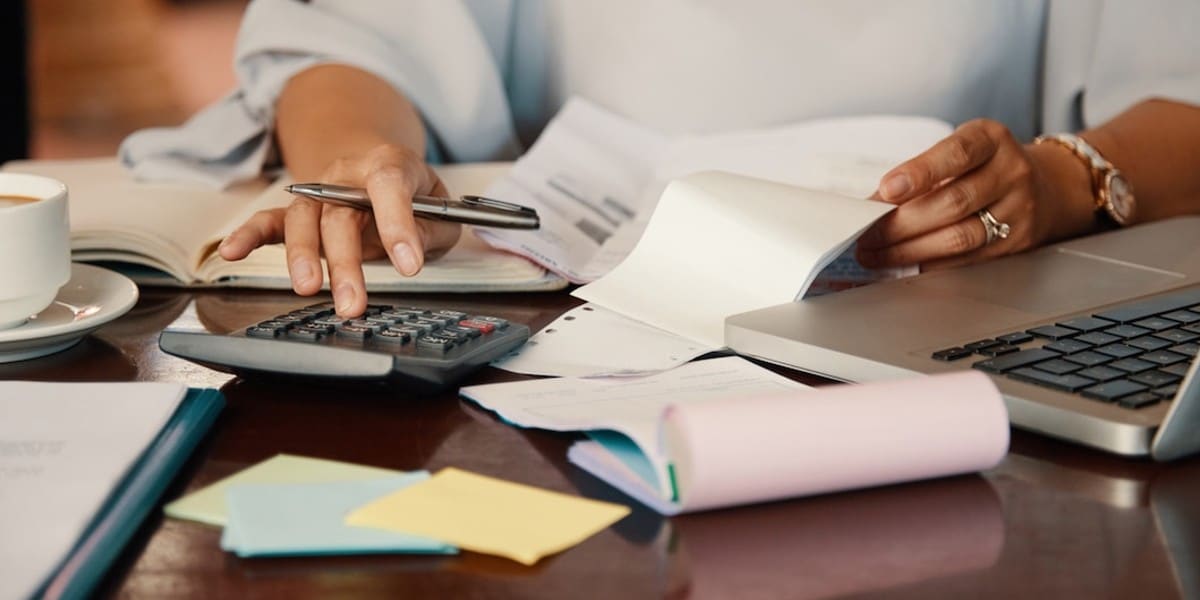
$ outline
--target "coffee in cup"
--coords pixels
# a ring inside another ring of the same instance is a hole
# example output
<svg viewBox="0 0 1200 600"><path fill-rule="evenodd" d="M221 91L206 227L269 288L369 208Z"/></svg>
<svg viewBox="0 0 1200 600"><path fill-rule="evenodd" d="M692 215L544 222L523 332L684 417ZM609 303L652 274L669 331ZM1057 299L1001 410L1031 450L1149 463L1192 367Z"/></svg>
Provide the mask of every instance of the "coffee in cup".
<svg viewBox="0 0 1200 600"><path fill-rule="evenodd" d="M60 289L71 277L67 187L59 181L38 175L15 173L0 173L0 330L19 326L51 304Z"/></svg>

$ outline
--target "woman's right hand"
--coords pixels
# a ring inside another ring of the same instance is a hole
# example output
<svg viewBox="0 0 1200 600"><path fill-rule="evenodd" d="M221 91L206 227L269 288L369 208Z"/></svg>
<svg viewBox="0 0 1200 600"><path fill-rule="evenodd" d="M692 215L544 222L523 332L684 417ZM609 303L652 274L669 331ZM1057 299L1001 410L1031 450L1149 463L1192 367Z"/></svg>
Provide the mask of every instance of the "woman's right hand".
<svg viewBox="0 0 1200 600"><path fill-rule="evenodd" d="M387 256L398 271L407 276L418 274L426 259L436 258L451 248L461 236L461 225L413 217L411 198L415 195L447 196L447 190L434 171L416 153L402 146L383 144L357 156L350 156L334 161L316 179L321 182L366 188L373 206L373 213L321 202L297 195L288 207L261 211L255 214L228 236L219 247L220 257L232 261L243 259L259 246L282 242L286 244L288 268L294 292L309 297L322 288L323 278L320 256L324 255L328 265L330 285L338 315L344 318L357 317L365 311L367 299L361 262Z"/></svg>

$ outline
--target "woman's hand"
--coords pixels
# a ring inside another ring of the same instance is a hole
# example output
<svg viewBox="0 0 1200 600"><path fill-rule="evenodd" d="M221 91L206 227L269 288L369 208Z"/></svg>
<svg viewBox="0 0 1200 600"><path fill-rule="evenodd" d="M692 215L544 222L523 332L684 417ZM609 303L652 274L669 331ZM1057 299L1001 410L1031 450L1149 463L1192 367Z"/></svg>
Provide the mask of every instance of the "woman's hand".
<svg viewBox="0 0 1200 600"><path fill-rule="evenodd" d="M411 198L415 195L446 196L447 190L432 169L415 152L400 146L383 144L361 155L339 159L326 168L318 181L366 188L373 206L373 213L323 203L297 195L289 207L258 212L225 239L218 250L225 260L241 260L258 246L282 242L286 244L288 268L295 293L312 296L322 288L323 274L319 258L323 252L328 264L330 285L338 315L347 318L362 315L367 304L362 261L388 256L397 270L408 277L418 273L426 259L440 256L456 243L461 233L461 225L413 217Z"/></svg>
<svg viewBox="0 0 1200 600"><path fill-rule="evenodd" d="M973 263L1033 248L1049 241L1085 232L1094 221L1090 206L1090 179L1081 162L1068 151L1053 144L1022 146L1005 126L995 121L981 119L965 123L928 150L891 170L882 178L877 197L899 206L866 231L858 242L857 258L865 267L876 268L919 265L924 271ZM1007 236L989 236L982 210L990 214L998 225L1007 225Z"/></svg>

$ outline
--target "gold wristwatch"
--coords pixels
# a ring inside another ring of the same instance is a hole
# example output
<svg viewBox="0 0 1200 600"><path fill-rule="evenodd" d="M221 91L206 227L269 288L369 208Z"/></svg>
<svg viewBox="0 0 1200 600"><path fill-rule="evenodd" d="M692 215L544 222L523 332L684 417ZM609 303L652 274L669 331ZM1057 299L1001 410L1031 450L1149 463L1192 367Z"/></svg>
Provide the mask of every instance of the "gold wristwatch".
<svg viewBox="0 0 1200 600"><path fill-rule="evenodd" d="M1091 176L1092 190L1096 211L1122 227L1133 221L1137 206L1132 186L1119 170L1107 160L1092 146L1079 136L1061 133L1041 136L1035 139L1035 143L1051 142L1061 144L1070 150L1083 161Z"/></svg>

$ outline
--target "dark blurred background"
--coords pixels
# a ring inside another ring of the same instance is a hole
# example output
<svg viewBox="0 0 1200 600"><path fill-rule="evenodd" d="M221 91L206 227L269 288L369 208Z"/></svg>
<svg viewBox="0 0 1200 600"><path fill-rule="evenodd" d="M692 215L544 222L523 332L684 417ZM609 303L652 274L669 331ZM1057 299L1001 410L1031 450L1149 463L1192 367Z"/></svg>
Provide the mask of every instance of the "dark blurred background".
<svg viewBox="0 0 1200 600"><path fill-rule="evenodd" d="M204 105L222 96L233 84L232 60L237 24L248 0L1 0L0 5L0 75L4 80L0 101L0 161L22 158L63 158L113 155L124 136L141 127L177 124Z"/></svg>

